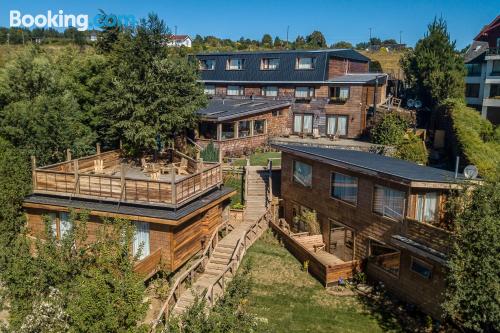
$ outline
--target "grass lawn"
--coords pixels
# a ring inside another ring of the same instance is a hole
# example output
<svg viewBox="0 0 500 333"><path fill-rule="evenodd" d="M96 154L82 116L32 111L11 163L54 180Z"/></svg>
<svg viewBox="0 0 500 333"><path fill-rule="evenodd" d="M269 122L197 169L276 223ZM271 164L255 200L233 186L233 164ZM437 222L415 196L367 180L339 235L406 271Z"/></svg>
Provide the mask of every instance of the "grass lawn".
<svg viewBox="0 0 500 333"><path fill-rule="evenodd" d="M281 152L264 152L260 153L256 152L250 156L250 165L255 166L267 166L268 160L268 158L281 158ZM246 160L244 159L239 159L234 161L234 165L237 166L245 166L246 164ZM281 159L279 160L273 160L273 166L280 166L281 164Z"/></svg>
<svg viewBox="0 0 500 333"><path fill-rule="evenodd" d="M320 283L307 273L301 270L301 264L283 247L279 243L270 232L266 232L249 250L244 260L251 260L252 273L254 285L248 301L250 311L267 323L264 331L271 332L367 332L371 333L382 332L394 332L403 331L394 318L382 317L375 313L357 296L337 296L330 294Z"/></svg>

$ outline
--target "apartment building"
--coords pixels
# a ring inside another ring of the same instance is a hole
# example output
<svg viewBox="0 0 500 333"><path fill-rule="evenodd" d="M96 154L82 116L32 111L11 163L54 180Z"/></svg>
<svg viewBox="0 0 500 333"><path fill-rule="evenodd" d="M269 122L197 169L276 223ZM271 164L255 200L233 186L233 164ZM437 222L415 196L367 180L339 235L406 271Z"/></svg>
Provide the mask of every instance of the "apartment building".
<svg viewBox="0 0 500 333"><path fill-rule="evenodd" d="M324 136L356 138L363 134L367 125L367 120L374 103L379 104L385 100L387 81L387 74L369 73L369 59L355 50L347 49L328 49L312 51L273 51L210 53L196 55L200 70L201 80L205 85L205 93L215 98L246 99L250 98L259 99L288 100L292 104L290 116L286 124L292 134L304 136Z"/></svg>

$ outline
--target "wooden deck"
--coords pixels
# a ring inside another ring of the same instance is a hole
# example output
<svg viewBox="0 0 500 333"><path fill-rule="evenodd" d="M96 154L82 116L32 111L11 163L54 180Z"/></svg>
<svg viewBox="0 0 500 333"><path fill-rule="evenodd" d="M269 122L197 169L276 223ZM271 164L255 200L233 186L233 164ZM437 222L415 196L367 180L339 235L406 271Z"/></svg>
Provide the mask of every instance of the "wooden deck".
<svg viewBox="0 0 500 333"><path fill-rule="evenodd" d="M345 279L351 278L353 274L360 270L360 264L358 260L348 261L344 261L332 254L321 249L315 251L310 241L312 236L302 235L294 236L288 231L281 227L276 223L270 221L270 226L279 239L283 242L286 247L301 263L308 262L308 271L320 281L325 286L336 284L340 278ZM310 237L305 239L300 240L301 237ZM316 239L312 243L317 244Z"/></svg>
<svg viewBox="0 0 500 333"><path fill-rule="evenodd" d="M190 201L210 190L222 184L222 169L219 163L205 162L201 160L195 160L170 148L168 160L159 161L157 169L148 170L136 162L123 158L120 150L114 150L43 167L36 168L36 161L33 160L33 193L68 195L74 197L111 200L119 202L142 203L172 207L177 207ZM182 170L178 166L183 165Z"/></svg>

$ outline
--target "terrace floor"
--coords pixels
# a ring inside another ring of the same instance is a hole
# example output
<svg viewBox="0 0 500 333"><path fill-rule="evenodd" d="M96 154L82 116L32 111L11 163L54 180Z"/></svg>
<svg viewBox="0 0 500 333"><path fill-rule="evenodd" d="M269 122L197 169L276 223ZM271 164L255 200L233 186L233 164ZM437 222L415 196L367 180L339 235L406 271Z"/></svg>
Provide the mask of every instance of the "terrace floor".
<svg viewBox="0 0 500 333"><path fill-rule="evenodd" d="M377 145L369 142L357 140L349 139L338 139L332 140L326 137L321 137L317 138L307 137L302 138L298 136L292 136L286 137L276 137L270 138L270 143L278 144L282 143L289 144L296 144L310 146L316 146L328 148L350 149L352 150L369 151L374 148L384 148L385 146L381 145Z"/></svg>

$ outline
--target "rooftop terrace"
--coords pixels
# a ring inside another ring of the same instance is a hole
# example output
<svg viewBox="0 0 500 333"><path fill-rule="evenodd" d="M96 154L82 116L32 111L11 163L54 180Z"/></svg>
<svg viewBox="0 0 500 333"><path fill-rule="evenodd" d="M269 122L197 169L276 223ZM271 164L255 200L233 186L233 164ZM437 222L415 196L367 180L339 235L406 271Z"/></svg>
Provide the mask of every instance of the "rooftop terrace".
<svg viewBox="0 0 500 333"><path fill-rule="evenodd" d="M99 149L97 154L77 159L70 159L64 162L42 167L36 167L36 160L33 158L33 193L57 195L73 198L97 199L107 201L149 205L176 208L186 204L203 194L222 185L222 170L219 163L205 162L201 159L196 160L173 149L167 149L154 161L152 157L146 156L140 159L133 159L125 157L119 149L101 153Z"/></svg>

